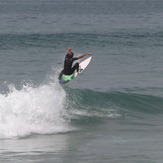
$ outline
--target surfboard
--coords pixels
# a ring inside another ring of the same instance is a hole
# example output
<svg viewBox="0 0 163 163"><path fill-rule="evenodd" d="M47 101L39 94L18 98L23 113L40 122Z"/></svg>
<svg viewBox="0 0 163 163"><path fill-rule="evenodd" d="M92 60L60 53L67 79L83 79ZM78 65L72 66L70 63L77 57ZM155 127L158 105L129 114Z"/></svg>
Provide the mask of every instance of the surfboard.
<svg viewBox="0 0 163 163"><path fill-rule="evenodd" d="M80 64L79 62L79 72L75 71L72 75L64 75L64 73L61 77L60 79L59 77L59 83L64 84L72 80L77 77L80 73L82 73L84 69L88 66L92 59L92 56L89 57L81 62Z"/></svg>

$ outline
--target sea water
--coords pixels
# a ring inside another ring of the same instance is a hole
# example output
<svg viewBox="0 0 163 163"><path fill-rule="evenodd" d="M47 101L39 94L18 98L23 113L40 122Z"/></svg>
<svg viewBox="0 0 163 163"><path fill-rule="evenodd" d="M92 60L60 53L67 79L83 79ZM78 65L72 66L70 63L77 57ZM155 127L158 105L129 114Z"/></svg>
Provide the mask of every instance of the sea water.
<svg viewBox="0 0 163 163"><path fill-rule="evenodd" d="M7 163L27 163L31 162L48 163L100 163L163 163L163 140L163 63L163 2L160 0L155 1L151 0L55 0L0 0L0 58L0 162ZM68 47L72 47L76 57L77 56L84 53L92 53L93 58L88 68L84 70L82 74L72 81L63 86L58 83L58 76L63 67L64 57Z"/></svg>

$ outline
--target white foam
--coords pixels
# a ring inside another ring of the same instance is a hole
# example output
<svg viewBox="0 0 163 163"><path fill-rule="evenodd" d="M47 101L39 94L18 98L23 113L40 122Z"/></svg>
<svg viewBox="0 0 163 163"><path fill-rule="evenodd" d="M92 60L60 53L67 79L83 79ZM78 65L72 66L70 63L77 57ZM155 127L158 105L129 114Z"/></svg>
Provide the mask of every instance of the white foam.
<svg viewBox="0 0 163 163"><path fill-rule="evenodd" d="M29 135L33 133L44 134L56 133L65 132L71 130L63 116L66 113L64 109L66 94L62 87L55 83L49 83L36 87L25 85L21 90L17 90L14 86L10 86L10 92L5 95L0 93L0 138L15 138L23 137Z"/></svg>

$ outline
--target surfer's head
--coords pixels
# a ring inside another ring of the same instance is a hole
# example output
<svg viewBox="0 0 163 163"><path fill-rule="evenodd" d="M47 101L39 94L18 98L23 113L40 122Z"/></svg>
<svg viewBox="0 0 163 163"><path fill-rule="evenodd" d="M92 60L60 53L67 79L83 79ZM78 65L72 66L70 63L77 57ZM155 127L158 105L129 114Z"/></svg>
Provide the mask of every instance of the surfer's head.
<svg viewBox="0 0 163 163"><path fill-rule="evenodd" d="M68 54L67 52L67 57L69 58L73 58L74 54L73 52L69 52Z"/></svg>

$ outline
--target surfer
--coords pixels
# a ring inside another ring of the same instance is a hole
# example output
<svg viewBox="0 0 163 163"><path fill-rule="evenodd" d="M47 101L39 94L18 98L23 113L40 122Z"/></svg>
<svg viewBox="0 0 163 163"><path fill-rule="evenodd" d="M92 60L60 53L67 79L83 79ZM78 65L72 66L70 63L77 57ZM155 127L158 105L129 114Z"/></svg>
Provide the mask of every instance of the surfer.
<svg viewBox="0 0 163 163"><path fill-rule="evenodd" d="M78 62L74 64L76 65L72 66L74 61L82 58L87 55L91 55L91 53L87 53L77 56L79 57L74 57L74 53L72 52L72 48L70 47L69 46L68 51L66 54L64 62L64 68L61 72L59 76L59 80L61 78L63 74L66 75L72 75L76 69L78 73L79 69L79 64Z"/></svg>

